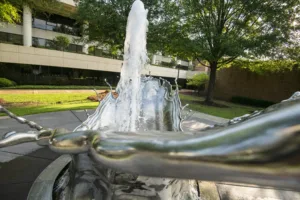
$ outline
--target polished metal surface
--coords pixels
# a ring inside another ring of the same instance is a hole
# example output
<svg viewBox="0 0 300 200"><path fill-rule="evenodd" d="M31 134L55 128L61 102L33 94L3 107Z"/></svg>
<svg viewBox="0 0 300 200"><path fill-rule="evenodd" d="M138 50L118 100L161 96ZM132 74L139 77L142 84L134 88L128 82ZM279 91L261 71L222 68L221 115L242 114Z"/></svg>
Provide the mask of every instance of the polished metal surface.
<svg viewBox="0 0 300 200"><path fill-rule="evenodd" d="M61 130L52 131L48 136L40 137L44 132L39 133L34 132L17 134L12 134L0 141L1 147L34 140L38 141L47 138L49 147L54 151L64 154L78 154L87 153L93 164L131 173L148 176L163 177L171 177L217 181L226 181L256 184L300 190L300 123L300 104L299 93L296 93L291 99L270 107L254 116L251 115L237 123L230 122L226 125L205 130L195 133L169 132L170 131L158 132L154 131L133 133L122 133L109 130L97 131L90 130L67 133Z"/></svg>
<svg viewBox="0 0 300 200"><path fill-rule="evenodd" d="M109 93L91 116L73 131L69 131L62 129L46 129L33 122L17 116L0 106L0 110L19 122L38 130L24 133L9 132L0 141L0 148L28 142L36 141L38 145L47 146L53 151L63 154L70 154L72 158L68 169L62 171L63 175L57 178L52 197L59 200L71 200L134 199L138 200L151 199L172 199L176 200L189 199L200 199L197 180L223 181L255 184L285 188L300 191L300 92L296 93L289 99L264 110L233 119L227 123L211 126L194 133L182 132L181 125L182 120L181 113L183 108L179 99L178 90L173 91L170 83L162 79L141 76L141 72L148 58L146 49L147 11L140 0L135 0L129 15L124 52L124 61L121 71L121 78L117 87L118 99Z"/></svg>
<svg viewBox="0 0 300 200"><path fill-rule="evenodd" d="M114 132L110 130L96 131L81 131L66 135L55 135L51 140L51 150L61 153L76 153L89 152L90 157L95 162L111 168L147 176L168 177L217 181L224 181L257 184L300 190L300 123L300 99L294 97L290 100L274 105L254 116L250 115L237 123L230 122L226 125L205 130L195 133L167 132L149 132L127 133Z"/></svg>
<svg viewBox="0 0 300 200"><path fill-rule="evenodd" d="M77 138L68 138L69 134L55 133L50 142L50 148L55 151L60 148L65 149L68 145L73 155L73 159L67 177L69 177L69 183L60 189L61 193L56 193L56 196L65 197L68 199L110 199L167 199L173 196L173 199L199 199L196 180L178 180L174 179L142 177L134 173L127 174L122 170L114 170L104 165L94 161L89 151L88 138L92 140L96 138L100 130L106 130L115 131L119 129L116 116L123 110L117 109L119 101L109 94L101 103L94 114L89 116L89 118L73 131L84 133ZM164 80L150 77L141 77L142 94L141 103L142 101L140 118L135 126L144 131L154 130L171 131L181 131L181 115L179 95L177 91L172 92L170 83ZM63 134L65 138L63 146L57 145L58 140L54 136Z"/></svg>
<svg viewBox="0 0 300 200"><path fill-rule="evenodd" d="M25 124L34 129L38 129L36 130L40 131L44 129L43 127L39 125L35 122L24 119L26 118L18 117L14 114L5 108L0 105L0 114L1 112L6 114L10 117L16 120L20 123Z"/></svg>
<svg viewBox="0 0 300 200"><path fill-rule="evenodd" d="M71 160L71 156L69 155L62 155L57 159L47 166L34 182L28 194L27 200L51 200L52 198L53 189L55 189L55 183L56 179L62 171L69 164Z"/></svg>

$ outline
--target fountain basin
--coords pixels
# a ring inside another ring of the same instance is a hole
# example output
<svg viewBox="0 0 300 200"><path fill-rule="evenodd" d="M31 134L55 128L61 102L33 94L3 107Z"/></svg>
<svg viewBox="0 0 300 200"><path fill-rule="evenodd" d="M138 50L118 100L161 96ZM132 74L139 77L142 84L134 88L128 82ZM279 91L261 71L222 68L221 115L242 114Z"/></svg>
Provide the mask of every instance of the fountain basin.
<svg viewBox="0 0 300 200"><path fill-rule="evenodd" d="M72 159L70 155L62 155L45 168L42 172L37 178L31 187L31 188L28 194L27 200L52 200L53 190L55 183L55 182L61 173L68 165L71 161L71 159Z"/></svg>

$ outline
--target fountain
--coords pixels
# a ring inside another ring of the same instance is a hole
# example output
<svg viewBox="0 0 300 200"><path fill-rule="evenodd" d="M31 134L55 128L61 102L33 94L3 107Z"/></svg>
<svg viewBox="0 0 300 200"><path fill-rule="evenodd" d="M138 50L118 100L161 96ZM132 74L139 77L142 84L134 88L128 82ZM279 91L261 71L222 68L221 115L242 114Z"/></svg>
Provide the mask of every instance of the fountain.
<svg viewBox="0 0 300 200"><path fill-rule="evenodd" d="M300 161L299 157L300 147L300 93L296 93L289 99L264 110L230 120L229 123L208 127L196 133L186 133L181 130L181 105L177 90L173 91L169 82L151 77L141 76L141 71L148 61L146 47L147 13L141 0L136 0L131 9L128 20L125 47L124 63L121 72L121 78L116 90L119 94L116 99L111 93L106 96L93 114L72 132L60 129L46 129L33 122L16 116L0 106L0 111L4 112L13 118L38 130L37 132L19 133L13 132L6 134L0 142L0 148L26 142L36 141L40 146L47 146L52 150L59 153L72 155L70 159L65 159L65 163L58 161L51 165L51 170L57 171L51 186L39 187L33 186L28 199L118 199L200 199L196 180L225 181L265 185L300 190Z"/></svg>

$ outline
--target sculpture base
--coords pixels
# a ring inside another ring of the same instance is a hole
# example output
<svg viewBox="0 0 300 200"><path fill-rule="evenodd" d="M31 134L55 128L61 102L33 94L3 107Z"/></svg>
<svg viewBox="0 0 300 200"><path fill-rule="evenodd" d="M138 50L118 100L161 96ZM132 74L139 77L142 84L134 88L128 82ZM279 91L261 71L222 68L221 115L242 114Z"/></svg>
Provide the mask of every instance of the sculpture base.
<svg viewBox="0 0 300 200"><path fill-rule="evenodd" d="M111 190L111 195L104 195L109 199L116 199L120 200L125 199L137 199L135 200L144 199L168 199L173 196L173 199L182 199L184 196L194 200L199 199L199 194L197 181L191 180L182 180L163 178L154 178L135 175L119 172L115 172L114 177L110 184L108 191L102 191L105 193ZM38 177L32 186L28 195L27 200L55 200L68 199L69 195L67 186L70 180L70 169L72 165L72 157L68 155L63 155L50 164ZM96 200L103 199L101 198Z"/></svg>
<svg viewBox="0 0 300 200"><path fill-rule="evenodd" d="M27 200L52 200L53 198L53 188L55 187L55 183L57 179L61 174L68 166L71 160L71 156L67 155L63 155L54 161L46 168L43 171L38 177L32 185L28 195Z"/></svg>

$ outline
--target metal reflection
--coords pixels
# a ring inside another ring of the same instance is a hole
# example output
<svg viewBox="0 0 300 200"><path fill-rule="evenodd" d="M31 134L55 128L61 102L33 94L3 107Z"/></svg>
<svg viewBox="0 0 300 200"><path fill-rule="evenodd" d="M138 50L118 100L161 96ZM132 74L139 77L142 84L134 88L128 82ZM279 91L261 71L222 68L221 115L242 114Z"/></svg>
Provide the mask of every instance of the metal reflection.
<svg viewBox="0 0 300 200"><path fill-rule="evenodd" d="M138 177L133 178L133 182L128 182L116 185L113 180L124 172L146 176L222 181L246 183L264 185L291 189L300 191L300 93L296 93L289 99L264 110L233 120L221 126L217 126L194 133L185 133L177 131L180 126L171 126L172 131L154 131L159 127L170 127L169 125L158 125L152 130L152 123L144 123L140 132L118 132L110 129L112 121L98 122L102 120L100 116L105 116L105 108L112 99L109 95L99 107L98 111L104 113L92 116L72 133L62 129L52 130L43 129L39 132L17 133L8 133L0 142L0 148L26 142L36 141L40 145L48 145L51 150L63 154L73 154L73 161L69 170L71 180L64 190L70 199L80 199L80 195L86 194L88 198L109 199L118 194L118 199L127 195L123 188L137 188ZM178 94L169 98L168 102L175 102L178 109ZM77 189L86 188L94 194L86 192L71 193ZM161 123L168 124L170 121L170 117L164 117ZM166 116L176 116L181 119L176 110ZM154 115L148 112L148 116L160 116L154 108ZM167 87L163 84L158 86L168 91ZM88 128L98 126L93 131ZM148 81L158 81L149 78ZM166 93L161 93L167 99ZM150 121L155 119L148 117ZM72 174L78 176L72 178ZM134 194L131 190L131 195L140 195ZM100 188L95 189L95 185ZM148 188L148 192L153 190Z"/></svg>
<svg viewBox="0 0 300 200"><path fill-rule="evenodd" d="M10 117L18 121L19 123L28 125L30 127L39 131L43 130L44 128L36 123L37 122L30 121L26 119L21 117L17 117L16 115L9 111L5 108L0 105L0 114L1 112L6 114Z"/></svg>

